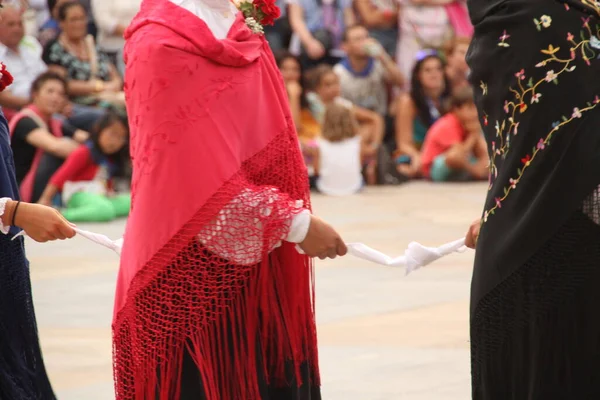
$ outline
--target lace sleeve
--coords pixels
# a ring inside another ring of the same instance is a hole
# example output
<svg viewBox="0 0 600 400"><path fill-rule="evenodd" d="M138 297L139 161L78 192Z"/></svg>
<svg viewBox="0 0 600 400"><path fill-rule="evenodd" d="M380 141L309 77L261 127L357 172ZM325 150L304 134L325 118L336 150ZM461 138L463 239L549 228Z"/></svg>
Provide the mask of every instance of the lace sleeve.
<svg viewBox="0 0 600 400"><path fill-rule="evenodd" d="M197 236L200 243L210 251L227 260L239 265L250 265L258 263L265 254L280 246L283 240L298 243L304 240L310 224L310 214L301 200L296 201L290 200L287 196L276 189L270 187L258 189L245 189L224 207L212 221ZM276 239L262 233L271 220L285 220L286 229Z"/></svg>
<svg viewBox="0 0 600 400"><path fill-rule="evenodd" d="M0 231L4 234L8 234L9 232L10 226L8 225L4 225L4 223L1 217L3 216L5 211L6 206L7 202L13 200L9 198L0 198Z"/></svg>

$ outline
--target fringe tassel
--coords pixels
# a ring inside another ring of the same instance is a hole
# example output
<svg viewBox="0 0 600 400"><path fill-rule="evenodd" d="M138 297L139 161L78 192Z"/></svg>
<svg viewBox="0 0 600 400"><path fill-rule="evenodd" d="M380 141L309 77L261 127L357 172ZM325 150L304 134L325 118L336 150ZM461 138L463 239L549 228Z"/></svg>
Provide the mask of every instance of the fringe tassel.
<svg viewBox="0 0 600 400"><path fill-rule="evenodd" d="M309 383L319 385L314 303L314 275L311 261L293 250L288 243L265 257L262 263L236 275L237 279L224 285L221 268L245 268L218 265L202 266L206 271L191 270L184 273L193 281L216 280L215 292L205 296L194 285L170 288L169 298L160 299L147 293L164 292L160 285L170 281L169 270L152 285L149 292L141 292L139 297L130 301L121 312L114 327L114 357L117 400L171 400L181 398L182 362L186 351L197 366L207 400L261 400L261 387L268 385L283 387L302 384L301 364L308 363L313 374ZM156 301L155 307L146 307L149 300ZM147 315L150 310L156 310L157 315ZM200 310L187 304L200 305ZM175 270L182 274L180 265ZM166 320L171 326L164 326Z"/></svg>

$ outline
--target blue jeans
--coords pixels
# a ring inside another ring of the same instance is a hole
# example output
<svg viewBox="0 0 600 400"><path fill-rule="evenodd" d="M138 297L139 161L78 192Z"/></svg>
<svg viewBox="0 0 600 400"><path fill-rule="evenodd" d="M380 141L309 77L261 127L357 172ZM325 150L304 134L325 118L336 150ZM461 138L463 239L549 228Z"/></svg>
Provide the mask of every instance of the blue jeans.
<svg viewBox="0 0 600 400"><path fill-rule="evenodd" d="M73 103L73 108L71 116L67 120L70 124L79 129L89 132L92 130L96 122L104 115L106 111L103 108L87 106Z"/></svg>

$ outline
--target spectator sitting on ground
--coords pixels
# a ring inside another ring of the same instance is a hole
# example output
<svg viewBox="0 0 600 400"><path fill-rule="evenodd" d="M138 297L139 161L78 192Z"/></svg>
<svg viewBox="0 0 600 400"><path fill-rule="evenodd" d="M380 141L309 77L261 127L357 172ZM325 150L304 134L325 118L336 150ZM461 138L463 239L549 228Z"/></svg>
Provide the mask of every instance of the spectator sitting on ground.
<svg viewBox="0 0 600 400"><path fill-rule="evenodd" d="M388 98L389 86L403 86L404 78L394 61L377 41L369 37L367 29L360 25L355 25L348 28L344 35L343 48L346 52L346 57L334 67L334 71L340 77L341 94L344 98L361 107L374 111L383 116L388 114L389 103Z"/></svg>
<svg viewBox="0 0 600 400"><path fill-rule="evenodd" d="M409 178L415 178L419 176L421 171L421 155L420 150L429 128L443 113L443 106L450 93L449 84L444 72L444 63L436 51L430 50L425 50L418 53L411 80L411 89L409 93L403 93L397 102L396 121L396 159L398 172Z"/></svg>
<svg viewBox="0 0 600 400"><path fill-rule="evenodd" d="M97 50L92 36L87 33L87 15L85 9L78 1L68 1L60 6L57 13L62 31L58 38L48 44L44 50L43 59L48 64L50 69L66 77L68 84L68 93L73 101L80 104L124 107L123 83L114 64L110 62L107 56Z"/></svg>
<svg viewBox="0 0 600 400"><path fill-rule="evenodd" d="M142 0L91 0L93 8L96 22L99 28L98 43L101 50L106 53L122 75L124 74L123 50L125 41L124 36L125 31L139 10Z"/></svg>
<svg viewBox="0 0 600 400"><path fill-rule="evenodd" d="M453 90L457 89L460 87L469 85L468 79L469 69L466 59L466 55L470 44L471 39L467 37L455 37L452 43L452 46L447 55L446 74Z"/></svg>
<svg viewBox="0 0 600 400"><path fill-rule="evenodd" d="M380 43L388 54L395 59L395 55L397 47L398 33L398 2L395 0L353 0L353 6L358 22L367 28L371 36Z"/></svg>
<svg viewBox="0 0 600 400"><path fill-rule="evenodd" d="M50 72L46 72L39 76L32 84L32 103L21 110L11 121L9 125L11 137L11 147L14 154L16 178L20 188L21 195L24 201L36 202L46 186L50 178L65 158L89 137L88 133L75 128L53 117L65 101L66 83L59 75Z"/></svg>
<svg viewBox="0 0 600 400"><path fill-rule="evenodd" d="M303 81L304 79L301 65L297 57L286 51L281 51L276 53L276 62L283 78L288 96L291 110L305 162L307 167L311 185L311 189L315 187L315 177L313 167L313 158L317 147L316 140L320 135L321 131L321 127L312 115L308 107L303 87Z"/></svg>
<svg viewBox="0 0 600 400"><path fill-rule="evenodd" d="M289 0L288 11L290 24L294 33L290 47L295 54L300 54L303 67L307 69L323 63L333 65L343 56L343 52L340 48L345 27L353 24L355 19L350 0Z"/></svg>
<svg viewBox="0 0 600 400"><path fill-rule="evenodd" d="M47 66L42 59L42 47L35 38L30 36L25 36L23 17L19 10L13 6L7 5L0 12L1 17L0 22L0 57L14 77L14 81L12 85L0 94L0 103L8 120L12 118L17 111L31 102L30 95L33 81L41 74L47 70ZM61 109L62 114L67 117L70 124L79 129L89 131L97 120L103 115L103 110L84 106L70 104L66 101L66 107Z"/></svg>
<svg viewBox="0 0 600 400"><path fill-rule="evenodd" d="M5 5L0 11L0 58L14 77L13 84L0 94L0 105L5 108L17 110L28 104L30 100L31 84L39 75L47 70L47 66L41 58L42 48L38 41L34 38L26 35L22 15L19 9L11 5Z"/></svg>
<svg viewBox="0 0 600 400"><path fill-rule="evenodd" d="M369 147L362 141L358 131L358 125L351 109L335 103L328 106L324 117L322 137L318 139L318 149L315 155L314 168L317 178L316 186L319 192L327 195L342 196L354 194L360 190L364 184L362 173L362 165L367 164L372 156Z"/></svg>
<svg viewBox="0 0 600 400"><path fill-rule="evenodd" d="M343 106L351 110L359 125L359 131L363 142L369 149L365 151L371 156L371 161L366 168L365 172L367 176L367 183L372 184L376 183L376 155L378 150L382 143L384 131L384 122L383 117L375 112L355 105L350 101L341 97L339 77L335 73L330 65L320 65L307 73L307 80L309 83L307 97L308 104L312 114L316 121L322 125L327 105L335 104Z"/></svg>
<svg viewBox="0 0 600 400"><path fill-rule="evenodd" d="M428 133L422 151L422 166L423 176L435 182L478 180L488 178L488 167L489 161L485 139L482 133L473 96L473 90L468 86L464 86L456 90L450 100L450 111L433 124Z"/></svg>

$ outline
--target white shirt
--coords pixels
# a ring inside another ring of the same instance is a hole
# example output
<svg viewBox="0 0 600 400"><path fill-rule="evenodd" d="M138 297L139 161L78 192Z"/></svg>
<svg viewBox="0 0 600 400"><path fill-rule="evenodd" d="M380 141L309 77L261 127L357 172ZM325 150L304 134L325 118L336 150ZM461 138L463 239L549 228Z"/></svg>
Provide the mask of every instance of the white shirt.
<svg viewBox="0 0 600 400"><path fill-rule="evenodd" d="M29 98L32 83L39 75L47 70L47 66L43 61L41 57L42 53L42 48L39 42L34 38L30 36L25 36L21 41L18 47L18 52L14 52L4 45L0 43L0 59L6 66L8 71L13 75L14 79L13 83L7 90L16 96Z"/></svg>
<svg viewBox="0 0 600 400"><path fill-rule="evenodd" d="M235 20L238 10L230 0L168 0L187 10L204 21L217 39L225 39ZM235 259L236 255L222 254L223 250L226 246L222 246L220 242L227 240L231 245L231 240L238 230L235 226L229 225L229 229L221 229L219 224L219 231L214 231L212 226L202 230L198 236L200 241L209 249L226 258L239 264L250 264L258 262L252 255L259 256L260 252L252 252L253 244L248 243L248 238L239 244L246 247L245 257L249 259ZM306 209L291 217L290 230L285 240L294 243L299 243L305 240L310 224L310 212ZM237 197L218 214L217 221L225 219L227 214L239 207L240 202L248 204L246 198L257 198L257 196L266 196L269 200L276 201L279 194L267 190L262 192L252 193L244 192ZM272 210L266 209L257 211L258 214L268 215ZM255 246L259 249L263 245L258 242ZM220 238L217 233L221 233ZM223 222L222 226L227 225Z"/></svg>
<svg viewBox="0 0 600 400"><path fill-rule="evenodd" d="M110 52L116 52L122 50L124 45L124 38L120 35L115 35L114 32L117 25L128 26L139 10L142 0L92 0L92 5L94 12L94 17L99 29L98 45L103 50Z"/></svg>
<svg viewBox="0 0 600 400"><path fill-rule="evenodd" d="M360 152L361 152L361 136L357 136L337 142L332 142L322 139L317 140L319 148L319 177L317 183L317 187L320 192L327 195L338 196L344 196L353 194L359 191L362 187L363 183Z"/></svg>
<svg viewBox="0 0 600 400"><path fill-rule="evenodd" d="M235 21L238 10L232 2L228 0L169 0L175 4L186 9L204 21L217 39L225 39L231 27Z"/></svg>

